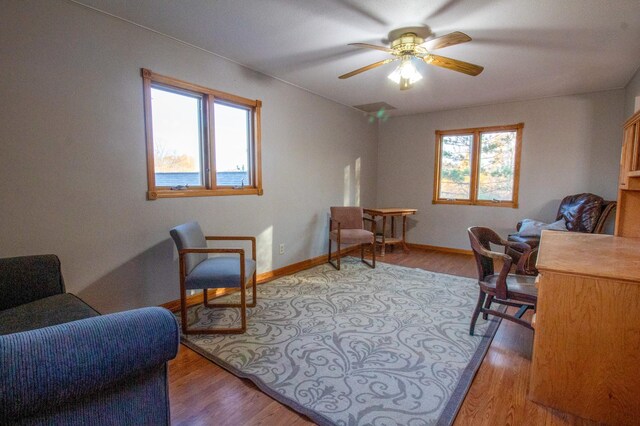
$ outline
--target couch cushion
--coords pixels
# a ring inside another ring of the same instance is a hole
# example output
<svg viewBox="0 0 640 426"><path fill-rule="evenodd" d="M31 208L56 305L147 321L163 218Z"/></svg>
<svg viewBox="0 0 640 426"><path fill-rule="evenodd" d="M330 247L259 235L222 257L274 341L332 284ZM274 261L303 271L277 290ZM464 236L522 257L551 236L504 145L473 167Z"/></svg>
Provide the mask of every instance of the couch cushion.
<svg viewBox="0 0 640 426"><path fill-rule="evenodd" d="M566 231L567 229L566 224L564 218L550 224L530 219L524 219L519 230L518 235L522 237L540 237L542 230L549 230Z"/></svg>
<svg viewBox="0 0 640 426"><path fill-rule="evenodd" d="M373 233L369 231L362 229L345 229L340 231L341 244L369 244L373 242ZM330 238L335 241L337 241L337 230L335 230L330 232Z"/></svg>
<svg viewBox="0 0 640 426"><path fill-rule="evenodd" d="M60 267L60 261L56 255L33 255L0 259L0 311L11 308L43 298L64 293L65 289Z"/></svg>
<svg viewBox="0 0 640 426"><path fill-rule="evenodd" d="M101 315L80 299L72 294L66 293L48 297L29 303L23 304L13 308L0 311L0 335L16 333L69 322L95 316Z"/></svg>

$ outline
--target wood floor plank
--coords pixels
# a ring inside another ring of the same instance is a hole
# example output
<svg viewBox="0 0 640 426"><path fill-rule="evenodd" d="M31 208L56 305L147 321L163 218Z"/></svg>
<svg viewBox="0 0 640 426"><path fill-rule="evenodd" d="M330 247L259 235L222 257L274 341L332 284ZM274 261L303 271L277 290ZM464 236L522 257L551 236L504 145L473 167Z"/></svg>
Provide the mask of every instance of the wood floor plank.
<svg viewBox="0 0 640 426"><path fill-rule="evenodd" d="M169 362L169 384L172 425L283 425L292 426L313 425L310 420L267 396L249 381L238 378L181 344L177 358ZM503 320L467 395L454 424L458 426L475 425L582 425L587 426L595 423L539 405L527 399L529 372L533 339L532 331L508 321ZM473 257L464 254L445 253L428 250L414 250L406 254L397 248L376 260L388 263L431 271L475 278L477 274Z"/></svg>

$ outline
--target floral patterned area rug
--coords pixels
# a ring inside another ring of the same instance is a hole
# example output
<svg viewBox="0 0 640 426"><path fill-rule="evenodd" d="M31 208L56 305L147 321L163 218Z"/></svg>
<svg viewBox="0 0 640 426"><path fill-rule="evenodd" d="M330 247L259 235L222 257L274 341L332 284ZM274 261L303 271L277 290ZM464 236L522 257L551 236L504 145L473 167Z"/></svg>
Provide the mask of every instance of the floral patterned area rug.
<svg viewBox="0 0 640 426"><path fill-rule="evenodd" d="M499 324L496 318L486 321L479 318L474 337L468 331L478 292L477 280L381 263L373 270L354 258L344 258L340 272L328 264L316 267L258 286L258 305L248 309L248 330L242 335L191 335L182 337L183 343L239 377L250 379L264 392L280 402L307 416L320 425L428 425L452 423ZM209 327L231 325L239 323L239 309L220 308L210 309L199 305L191 308L188 315L190 324Z"/></svg>

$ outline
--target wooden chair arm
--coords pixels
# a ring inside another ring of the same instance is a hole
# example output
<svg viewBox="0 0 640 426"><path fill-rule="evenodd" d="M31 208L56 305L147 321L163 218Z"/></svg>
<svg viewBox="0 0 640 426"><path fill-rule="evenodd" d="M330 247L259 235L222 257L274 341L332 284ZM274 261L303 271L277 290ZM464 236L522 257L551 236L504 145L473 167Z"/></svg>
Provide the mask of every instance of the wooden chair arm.
<svg viewBox="0 0 640 426"><path fill-rule="evenodd" d="M504 245L506 246L517 250L523 252L523 254L529 254L532 250L530 246L527 244L523 242L509 241L504 241Z"/></svg>
<svg viewBox="0 0 640 426"><path fill-rule="evenodd" d="M371 218L363 217L363 221L367 221L371 223L371 231L374 235L374 242L376 237L376 235L375 237L377 227L377 223L375 219Z"/></svg>
<svg viewBox="0 0 640 426"><path fill-rule="evenodd" d="M520 256L516 265L516 274L521 275L528 275L526 269L526 264L532 252L532 248L527 244L523 242L505 241L505 246L506 246L522 253Z"/></svg>
<svg viewBox="0 0 640 426"><path fill-rule="evenodd" d="M252 260L256 260L256 238L252 236L205 236L206 241L251 241L252 245Z"/></svg>
<svg viewBox="0 0 640 426"><path fill-rule="evenodd" d="M234 253L244 255L244 249L230 249L208 248L188 248L179 250L179 255L182 256L186 254L193 253L219 253L217 254L226 253Z"/></svg>
<svg viewBox="0 0 640 426"><path fill-rule="evenodd" d="M484 256L489 257L495 260L499 259L503 261L503 265L498 277L496 289L498 298L505 299L507 296L507 290L506 285L502 285L499 283L506 283L506 279L511 269L512 263L513 261L511 257L503 253L493 251L485 249L482 247L478 247L477 250ZM527 259L524 256L520 259Z"/></svg>
<svg viewBox="0 0 640 426"><path fill-rule="evenodd" d="M330 227L329 230L330 232L333 231L333 223L335 222L337 225L338 233L340 232L341 226L340 222L332 217L330 215L329 218L329 223Z"/></svg>
<svg viewBox="0 0 640 426"><path fill-rule="evenodd" d="M600 216L593 231L594 234L600 234L604 232L604 227L608 220L609 216L611 216L617 207L617 201L604 201L607 203Z"/></svg>
<svg viewBox="0 0 640 426"><path fill-rule="evenodd" d="M207 240L249 240L255 242L256 238L252 236L205 236L206 241Z"/></svg>
<svg viewBox="0 0 640 426"><path fill-rule="evenodd" d="M489 257L495 260L500 260L504 261L508 260L512 261L511 257L503 253L487 250L483 248L478 248L478 251L484 256Z"/></svg>

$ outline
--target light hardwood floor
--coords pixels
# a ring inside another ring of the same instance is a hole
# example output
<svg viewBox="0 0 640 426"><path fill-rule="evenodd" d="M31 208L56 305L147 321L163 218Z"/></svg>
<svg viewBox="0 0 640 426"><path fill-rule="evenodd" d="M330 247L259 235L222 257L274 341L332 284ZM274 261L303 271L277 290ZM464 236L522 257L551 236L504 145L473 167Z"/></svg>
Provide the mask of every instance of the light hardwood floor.
<svg viewBox="0 0 640 426"><path fill-rule="evenodd" d="M239 379L181 344L177 358L169 363L169 381L172 425L310 425L312 422L262 393L257 387L247 380ZM566 414L560 413L532 402L526 398L533 337L532 331L503 320L498 331L466 397L454 424L460 425L589 425L594 423ZM414 250L407 254L397 249L380 259L384 262L462 276L476 277L475 263L470 255L445 253L426 250Z"/></svg>

